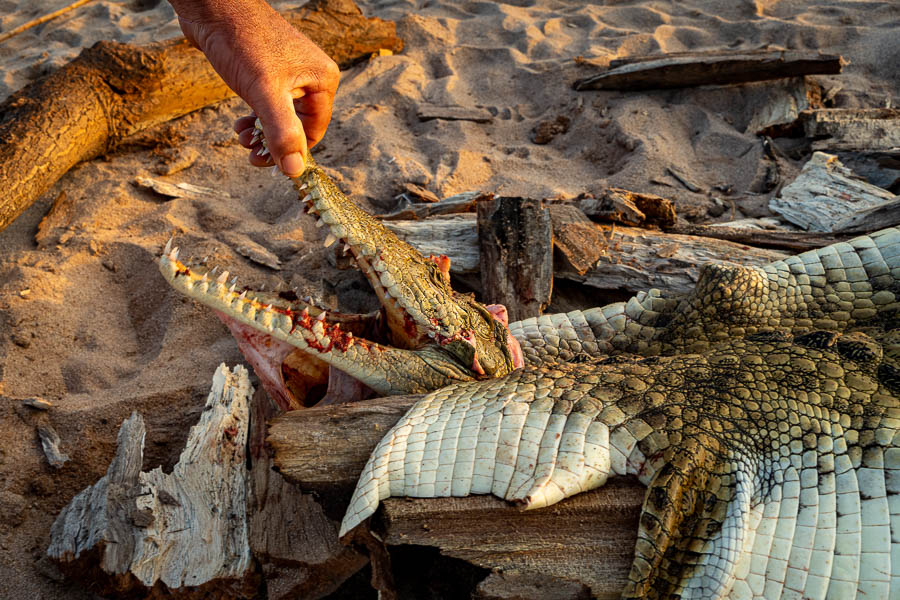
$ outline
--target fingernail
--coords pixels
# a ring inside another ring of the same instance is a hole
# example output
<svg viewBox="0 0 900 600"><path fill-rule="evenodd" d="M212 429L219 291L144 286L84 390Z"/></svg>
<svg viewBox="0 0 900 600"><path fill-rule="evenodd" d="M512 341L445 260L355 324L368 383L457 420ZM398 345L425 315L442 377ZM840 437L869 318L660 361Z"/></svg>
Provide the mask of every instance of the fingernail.
<svg viewBox="0 0 900 600"><path fill-rule="evenodd" d="M302 156L299 152L295 152L283 157L281 163L281 170L290 177L296 177L302 174L305 168L304 160Z"/></svg>

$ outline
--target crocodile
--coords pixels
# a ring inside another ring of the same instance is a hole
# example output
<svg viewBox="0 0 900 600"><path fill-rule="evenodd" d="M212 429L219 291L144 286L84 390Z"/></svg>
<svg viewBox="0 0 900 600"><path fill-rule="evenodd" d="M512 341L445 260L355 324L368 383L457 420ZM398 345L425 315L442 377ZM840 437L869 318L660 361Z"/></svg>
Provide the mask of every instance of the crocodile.
<svg viewBox="0 0 900 600"><path fill-rule="evenodd" d="M320 358L382 394L429 391L382 439L364 468L341 527L342 536L361 524L390 496L433 497L491 493L532 510L604 484L610 476L634 475L647 486L633 564L623 597L744 598L900 597L900 420L897 319L900 293L900 230L894 228L756 268L722 264L705 266L693 294L678 298L653 290L609 306L506 323L501 309L485 307L451 290L443 258L423 258L346 199L313 161L296 183L305 204L329 229L329 237L344 241L379 296L394 346L343 334L333 319L286 299L238 288L202 266L180 264L177 250L167 245L159 266L172 285L264 338L262 346L284 344ZM270 385L278 388L280 349L270 367Z"/></svg>
<svg viewBox="0 0 900 600"><path fill-rule="evenodd" d="M727 265L706 266L692 295L667 299L658 291L640 294L625 303L579 312L534 318L510 325L528 362L527 367L493 380L452 385L428 394L405 414L375 448L361 475L340 529L343 536L373 514L381 500L392 496L435 497L490 493L533 510L603 485L610 477L632 475L647 486L633 561L623 598L900 598L900 330L900 230L893 228L756 268Z"/></svg>

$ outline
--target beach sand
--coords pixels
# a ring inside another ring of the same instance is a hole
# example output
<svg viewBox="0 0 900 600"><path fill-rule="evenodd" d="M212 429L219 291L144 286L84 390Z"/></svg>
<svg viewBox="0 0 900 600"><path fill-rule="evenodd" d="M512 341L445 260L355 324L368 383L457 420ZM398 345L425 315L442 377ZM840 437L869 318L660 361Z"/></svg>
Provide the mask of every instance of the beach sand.
<svg viewBox="0 0 900 600"><path fill-rule="evenodd" d="M360 2L364 13L394 20L407 48L398 55L377 57L344 72L330 129L313 154L350 196L372 212L390 211L405 183L415 183L443 197L472 189L541 198L569 198L613 185L674 198L681 219L699 223L764 214L765 197L758 194L763 146L760 138L744 130L769 84L635 93L572 91L571 83L616 58L705 49L798 49L840 54L849 61L842 75L813 77L826 91L840 85L832 100L836 107L882 107L900 98L900 4L894 1L692 0L681 2L622 0L596 4L561 0L490 2L386 1ZM230 335L210 311L172 291L157 271L155 260L172 233L185 256L204 257L231 270L245 286L290 287L341 310L359 311L376 304L358 273L331 268L312 220L303 214L287 179L250 166L230 127L247 108L237 99L204 109L162 127L106 157L75 167L0 236L0 598L85 599L93 595L61 580L43 557L54 516L76 493L103 475L113 454L117 427L135 409L147 420L145 469L174 464L189 427L196 421L217 364L243 361ZM96 1L0 44L0 99L103 38L142 44L180 34L170 5L153 0ZM70 3L0 0L0 32ZM488 110L491 122L418 120L422 105L451 105ZM209 187L216 193L171 199L133 185L138 176ZM40 424L53 425L70 460L58 471L47 464L35 430ZM731 185L733 210L723 216L707 193L691 193L666 173L673 167L705 190ZM243 235L278 255L283 267L276 271L245 259L233 249ZM567 117L570 127L542 146L531 142L536 125ZM46 413L24 407L23 399L41 397L54 404ZM37 228L55 199L53 227ZM165 176L166 164L185 167ZM278 9L300 6L294 3L274 3Z"/></svg>

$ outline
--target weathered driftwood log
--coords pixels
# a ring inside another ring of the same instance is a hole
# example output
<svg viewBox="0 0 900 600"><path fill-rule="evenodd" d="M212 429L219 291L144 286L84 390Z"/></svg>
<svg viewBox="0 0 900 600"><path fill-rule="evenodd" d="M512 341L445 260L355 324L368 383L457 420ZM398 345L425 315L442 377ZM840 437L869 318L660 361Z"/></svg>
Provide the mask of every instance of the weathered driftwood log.
<svg viewBox="0 0 900 600"><path fill-rule="evenodd" d="M445 215L475 212L477 199L487 194L480 192L465 192L438 201L423 203L409 204L389 214L378 215L379 219L386 221L409 220L416 220ZM386 224L389 228L393 226Z"/></svg>
<svg viewBox="0 0 900 600"><path fill-rule="evenodd" d="M89 583L92 589L146 592L156 587L171 590L185 588L185 597L215 590L224 591L236 598L253 597L259 584L249 550L246 511L248 488L245 453L251 389L246 369L238 366L233 373L222 365L216 372L205 409L198 424L192 428L184 451L170 475L159 469L141 473L145 432L143 420L136 412L121 426L116 454L105 476L92 486L80 492L58 516L51 529L51 541L47 554L58 562L65 573Z"/></svg>
<svg viewBox="0 0 900 600"><path fill-rule="evenodd" d="M426 103L421 103L416 108L417 117L420 121L437 120L458 120L471 121L479 123L490 123L493 119L493 115L486 109L479 107L470 107L451 105L438 105Z"/></svg>
<svg viewBox="0 0 900 600"><path fill-rule="evenodd" d="M684 225L671 229L669 233L712 238L728 241L743 245L781 250L794 253L798 253L851 239L856 234L833 234L814 232L803 232L783 230L769 230L729 227L728 226Z"/></svg>
<svg viewBox="0 0 900 600"><path fill-rule="evenodd" d="M883 206L897 201L895 194L856 178L853 173L842 165L836 156L817 151L804 166L799 176L770 201L769 208L787 220L809 231L828 232L857 231L872 219L869 213L878 208L882 217L896 216L897 211L884 211ZM884 221L874 228L891 226L896 223Z"/></svg>
<svg viewBox="0 0 900 600"><path fill-rule="evenodd" d="M554 257L555 264L559 269L585 275L608 250L609 242L603 231L590 220L585 213L572 203L550 204L549 208L553 229Z"/></svg>
<svg viewBox="0 0 900 600"><path fill-rule="evenodd" d="M232 96L233 92L225 85L200 52L179 38L142 47L112 42L99 42L62 68L14 93L0 108L0 178L4 183L0 193L0 231L4 228L75 164L109 152L132 134ZM394 24L374 18L366 19L351 0L314 0L302 8L285 15L292 24L313 39L341 65L349 65L382 48L400 51L403 43L396 37Z"/></svg>
<svg viewBox="0 0 900 600"><path fill-rule="evenodd" d="M900 109L892 108L873 108L868 109L821 109L804 111L799 115L805 135L813 140L812 149L833 152L843 150L876 151L895 149L900 147Z"/></svg>
<svg viewBox="0 0 900 600"><path fill-rule="evenodd" d="M786 257L787 253L772 249L756 248L711 237L676 234L636 228L593 224L607 241L607 249L596 263L584 275L560 262L554 266L554 276L581 282L602 290L622 290L634 292L655 287L677 293L685 293L693 289L702 265L711 262L728 261L746 265L760 265ZM480 264L480 253L478 247L478 233L474 225L474 215L463 214L452 217L413 222L399 221L385 223L391 228L402 228L405 232L401 237L425 254L444 248L443 253L451 258L451 272L458 274L476 274Z"/></svg>
<svg viewBox="0 0 900 600"><path fill-rule="evenodd" d="M478 243L480 250L480 267L483 302L491 304L502 304L506 307L510 322L540 315L551 299L553 278L553 237L549 210L544 207L541 200L524 198L484 196L479 198L476 206Z"/></svg>
<svg viewBox="0 0 900 600"><path fill-rule="evenodd" d="M634 480L613 480L603 488L571 498L548 508L525 512L492 496L430 499L387 499L375 528L389 546L406 544L435 546L443 553L482 567L570 580L588 586L597 597L618 597L632 559L639 512L645 489ZM348 498L371 451L388 430L419 397L405 396L370 400L362 403L284 413L271 423L268 440L273 449L275 464L285 478L327 495Z"/></svg>
<svg viewBox="0 0 900 600"><path fill-rule="evenodd" d="M167 475L160 468L141 473L145 431L142 418L135 413L120 428L116 455L104 477L76 496L58 517L51 530L49 554L69 576L95 590L145 597L202 598L210 597L257 598L263 584L269 599L320 598L332 592L347 578L365 565L367 558L337 542L337 523L327 517L319 504L273 471L262 441L270 404L264 392L253 397L246 370L241 366L231 372L222 365L217 371L200 422L191 429L186 447L173 471ZM248 436L253 454L253 469L247 470ZM252 420L255 431L247 431Z"/></svg>
<svg viewBox="0 0 900 600"><path fill-rule="evenodd" d="M573 88L577 90L597 90L602 89L637 90L688 87L692 86L733 84L815 74L840 74L843 60L838 56L792 51L760 51L708 52L688 52L611 61L608 71L575 81Z"/></svg>

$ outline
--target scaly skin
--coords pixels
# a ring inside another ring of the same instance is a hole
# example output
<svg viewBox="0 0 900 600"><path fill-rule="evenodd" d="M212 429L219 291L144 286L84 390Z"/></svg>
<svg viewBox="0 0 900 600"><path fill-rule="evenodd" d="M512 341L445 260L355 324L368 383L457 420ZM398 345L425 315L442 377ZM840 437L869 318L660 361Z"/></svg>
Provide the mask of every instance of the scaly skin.
<svg viewBox="0 0 900 600"><path fill-rule="evenodd" d="M633 564L623 598L900 598L900 333L897 329L900 282L900 230L892 229L756 269L708 267L694 295L668 301L655 292L612 307L543 317L512 325L530 364L496 380L457 384L431 393L414 406L381 441L364 469L341 528L342 536L365 519L389 496L429 497L491 493L534 509L604 484L609 476L632 474L647 485ZM647 357L622 354L621 350L646 352Z"/></svg>
<svg viewBox="0 0 900 600"><path fill-rule="evenodd" d="M232 332L269 393L283 409L296 408L309 402L295 397L294 390L305 385L284 381L287 362L297 363L295 348L345 373L381 395L426 392L454 383L504 375L523 364L518 344L509 333L503 306L482 306L469 296L455 293L449 283L448 258L426 258L349 201L309 157L306 172L294 181L307 211L317 217L317 225L328 227L326 247L339 240L364 272L381 302L388 335L385 344L363 338L341 325L354 317L343 315L329 319L326 313L287 297L239 289L226 270L217 275L202 265L186 265L178 261L178 249L168 244L160 260L160 270L173 287L217 311ZM303 373L322 370L308 364L295 369Z"/></svg>

